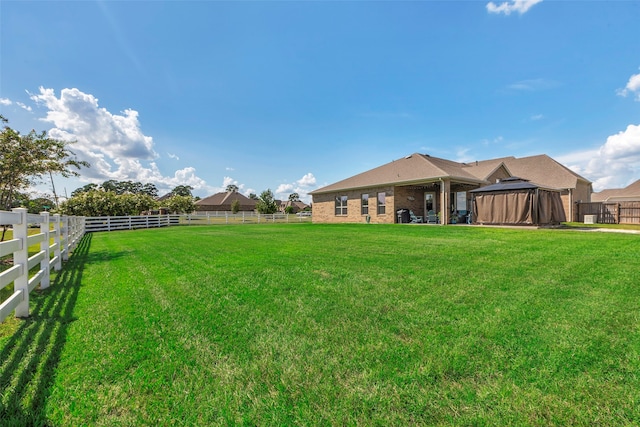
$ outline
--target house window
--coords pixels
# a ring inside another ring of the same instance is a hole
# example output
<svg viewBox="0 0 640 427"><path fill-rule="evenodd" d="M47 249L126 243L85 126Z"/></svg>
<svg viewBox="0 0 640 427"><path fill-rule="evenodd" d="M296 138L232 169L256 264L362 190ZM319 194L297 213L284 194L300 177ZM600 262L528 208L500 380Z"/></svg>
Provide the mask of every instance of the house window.
<svg viewBox="0 0 640 427"><path fill-rule="evenodd" d="M361 197L361 214L366 216L369 212L369 194L362 194Z"/></svg>
<svg viewBox="0 0 640 427"><path fill-rule="evenodd" d="M384 215L386 210L386 196L385 192L382 192L377 194L377 214L380 215Z"/></svg>
<svg viewBox="0 0 640 427"><path fill-rule="evenodd" d="M347 215L347 196L345 195L343 196L336 196L335 201L335 215Z"/></svg>

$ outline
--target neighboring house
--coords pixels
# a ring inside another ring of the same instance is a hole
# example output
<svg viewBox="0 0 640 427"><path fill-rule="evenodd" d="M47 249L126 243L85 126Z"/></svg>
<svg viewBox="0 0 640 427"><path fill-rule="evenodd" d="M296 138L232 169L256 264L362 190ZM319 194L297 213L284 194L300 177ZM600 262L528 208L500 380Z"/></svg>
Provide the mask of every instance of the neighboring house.
<svg viewBox="0 0 640 427"><path fill-rule="evenodd" d="M169 199L174 195L170 192L171 193L164 194L164 195L157 198L156 197L156 201L160 202L165 201Z"/></svg>
<svg viewBox="0 0 640 427"><path fill-rule="evenodd" d="M232 211L232 203L236 200L239 202L239 211L248 211L253 212L255 209L257 201L249 198L237 192L220 192L195 202L196 210L198 212Z"/></svg>
<svg viewBox="0 0 640 427"><path fill-rule="evenodd" d="M592 193L591 202L609 202L632 201L640 201L640 179L624 188L614 189L606 189L596 193Z"/></svg>
<svg viewBox="0 0 640 427"><path fill-rule="evenodd" d="M471 212L472 197L471 190L496 183L505 178L516 176L532 181L547 188L560 190L566 217L573 217L573 204L579 200L590 201L591 183L546 155L518 158L512 157L467 163L456 162L423 154L416 153L311 192L313 199L313 222L356 222L391 223L396 222L396 210L408 209L418 216L426 217L430 213L439 213L440 223L450 223L453 218L457 221Z"/></svg>
<svg viewBox="0 0 640 427"><path fill-rule="evenodd" d="M301 201L292 201L286 200L288 201L280 201L279 204L279 211L282 212L286 212L287 207L291 206L292 208L292 213L297 213L305 210L309 210L310 206L305 203Z"/></svg>

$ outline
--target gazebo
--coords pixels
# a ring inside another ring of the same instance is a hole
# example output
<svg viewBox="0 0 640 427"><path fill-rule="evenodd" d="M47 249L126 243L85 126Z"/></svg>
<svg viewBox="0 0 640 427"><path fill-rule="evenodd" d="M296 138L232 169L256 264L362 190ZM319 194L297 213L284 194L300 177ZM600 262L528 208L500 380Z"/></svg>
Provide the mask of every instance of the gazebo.
<svg viewBox="0 0 640 427"><path fill-rule="evenodd" d="M471 190L474 216L473 224L519 225L542 225L557 224L567 220L563 208L560 190L543 187L525 179L517 177L509 177L502 180L498 183Z"/></svg>

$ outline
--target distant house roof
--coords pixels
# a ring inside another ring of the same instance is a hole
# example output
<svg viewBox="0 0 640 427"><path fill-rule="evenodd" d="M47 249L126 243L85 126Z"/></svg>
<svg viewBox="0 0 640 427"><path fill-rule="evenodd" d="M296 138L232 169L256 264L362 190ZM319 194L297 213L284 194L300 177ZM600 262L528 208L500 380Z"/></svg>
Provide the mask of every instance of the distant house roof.
<svg viewBox="0 0 640 427"><path fill-rule="evenodd" d="M466 163L456 162L423 154L415 153L311 192L310 194L318 194L360 188L373 187L387 185L408 185L433 181L443 178L476 184L488 184L487 179L498 169L503 166L510 175L525 177L543 187L556 189L575 188L579 181L590 183L590 182L553 159L546 155L540 155L521 158L510 157Z"/></svg>
<svg viewBox="0 0 640 427"><path fill-rule="evenodd" d="M240 193L234 192L220 192L195 202L196 208L201 211L204 210L230 210L234 200L238 200L240 206L240 210L255 210L256 201L247 197Z"/></svg>
<svg viewBox="0 0 640 427"><path fill-rule="evenodd" d="M640 179L624 188L612 189L606 189L596 193L592 193L591 198L591 202L598 202L632 200L640 200Z"/></svg>
<svg viewBox="0 0 640 427"><path fill-rule="evenodd" d="M156 199L158 201L163 201L167 200L173 196L173 192L172 194L171 192L166 194L162 196L161 196Z"/></svg>
<svg viewBox="0 0 640 427"><path fill-rule="evenodd" d="M288 200L286 201L279 201L278 205L280 206L280 209L284 211L288 206L292 206L295 213L306 209L310 206L301 201L292 201Z"/></svg>

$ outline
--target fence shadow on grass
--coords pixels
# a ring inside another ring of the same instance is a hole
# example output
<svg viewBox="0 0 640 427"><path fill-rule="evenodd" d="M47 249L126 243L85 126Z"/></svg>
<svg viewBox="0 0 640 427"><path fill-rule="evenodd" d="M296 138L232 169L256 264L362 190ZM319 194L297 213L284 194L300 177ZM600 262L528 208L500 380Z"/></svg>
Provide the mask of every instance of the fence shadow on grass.
<svg viewBox="0 0 640 427"><path fill-rule="evenodd" d="M31 313L29 318L23 320L17 330L0 350L0 425L15 426L29 425L46 426L50 425L46 415L46 404L54 381L56 369L65 343L69 324L74 321L73 312L81 284L83 266L88 257L92 233L87 233L80 241L72 255L53 279L48 289L31 293Z"/></svg>

